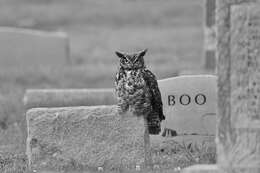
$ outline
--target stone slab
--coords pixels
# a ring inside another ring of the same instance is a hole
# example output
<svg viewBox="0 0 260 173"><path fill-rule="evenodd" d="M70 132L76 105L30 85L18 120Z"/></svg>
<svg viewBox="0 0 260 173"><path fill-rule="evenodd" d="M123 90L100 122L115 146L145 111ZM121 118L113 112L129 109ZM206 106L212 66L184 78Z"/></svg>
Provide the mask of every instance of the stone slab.
<svg viewBox="0 0 260 173"><path fill-rule="evenodd" d="M109 88L105 88L103 89L32 89L26 90L26 91L23 102L24 102L25 108L27 110L32 108L47 107L62 107L83 106L105 105L115 105L116 103L116 98L115 94L114 89Z"/></svg>
<svg viewBox="0 0 260 173"><path fill-rule="evenodd" d="M216 95L217 77L213 75L184 75L178 77L161 80L158 81L162 96L164 107L164 112L166 116L166 121L163 121L162 128L168 129L177 132L177 136L189 135L193 137L197 135L214 137L216 128L216 120L215 122L216 112L217 97ZM27 90L24 98L24 102L26 109L41 107L61 107L82 106L105 105L111 105L116 104L116 97L113 89L71 89L59 90L52 89L50 90ZM172 100L170 100L170 106L168 101L174 97L176 104L172 105ZM161 136L166 136L163 129ZM186 103L190 98L190 104Z"/></svg>
<svg viewBox="0 0 260 173"><path fill-rule="evenodd" d="M181 173L221 173L221 172L218 167L217 165L195 165L188 167L182 170Z"/></svg>
<svg viewBox="0 0 260 173"><path fill-rule="evenodd" d="M56 171L65 170L75 170L94 169L100 166L107 170L113 170L119 168L122 163L124 164L131 165L142 164L144 160L143 138L144 130L144 124L143 119L138 118L128 114L122 117L117 114L116 110L116 106L95 106L91 107L78 107L56 108L38 108L30 109L27 113L28 133L27 144L27 148L26 152L30 163L30 168L37 171L46 170L52 170Z"/></svg>
<svg viewBox="0 0 260 173"><path fill-rule="evenodd" d="M14 67L25 67L30 68L33 66L56 65L63 65L69 62L69 42L67 34L60 32L47 32L39 31L24 29L1 27L0 30L0 68L7 67L7 68Z"/></svg>
<svg viewBox="0 0 260 173"><path fill-rule="evenodd" d="M242 4L235 6L234 4L230 9L218 14L219 19L224 23L218 24L220 35L218 35L218 40L219 44L218 51L218 109L219 115L217 118L218 125L217 136L217 145L218 163L225 173L260 173L260 167L260 104L259 100L260 90L260 32L260 8L259 3L254 3L250 4ZM218 9L229 8L231 7L224 1L220 1ZM230 35L225 27L222 26L229 27L230 31Z"/></svg>
<svg viewBox="0 0 260 173"><path fill-rule="evenodd" d="M164 112L167 120L163 122L163 127L177 131L177 136L195 135L206 136L214 136L216 131L217 93L217 77L213 75L186 75L162 80L159 83L162 96Z"/></svg>

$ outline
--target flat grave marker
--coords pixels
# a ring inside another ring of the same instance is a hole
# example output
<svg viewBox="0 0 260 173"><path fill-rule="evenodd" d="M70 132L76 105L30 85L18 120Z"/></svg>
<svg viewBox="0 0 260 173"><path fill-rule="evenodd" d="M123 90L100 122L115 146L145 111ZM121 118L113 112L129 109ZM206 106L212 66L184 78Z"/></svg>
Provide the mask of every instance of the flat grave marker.
<svg viewBox="0 0 260 173"><path fill-rule="evenodd" d="M68 37L65 33L61 32L47 32L39 31L24 29L1 27L0 30L0 67L25 67L29 68L32 66L57 65L63 65L69 62L69 42Z"/></svg>

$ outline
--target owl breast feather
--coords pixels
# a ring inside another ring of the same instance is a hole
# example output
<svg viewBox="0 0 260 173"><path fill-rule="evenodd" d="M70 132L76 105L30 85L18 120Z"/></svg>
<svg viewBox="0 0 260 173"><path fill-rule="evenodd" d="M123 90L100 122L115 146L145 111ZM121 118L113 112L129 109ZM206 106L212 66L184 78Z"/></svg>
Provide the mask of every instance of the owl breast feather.
<svg viewBox="0 0 260 173"><path fill-rule="evenodd" d="M140 73L131 73L136 75L134 75L129 76L125 75L124 76L118 83L117 89L118 95L118 97L120 97L126 101L130 105L135 103L136 102L142 102L143 99L148 96L147 92L147 87L145 81L143 77ZM131 83L131 85L128 84Z"/></svg>

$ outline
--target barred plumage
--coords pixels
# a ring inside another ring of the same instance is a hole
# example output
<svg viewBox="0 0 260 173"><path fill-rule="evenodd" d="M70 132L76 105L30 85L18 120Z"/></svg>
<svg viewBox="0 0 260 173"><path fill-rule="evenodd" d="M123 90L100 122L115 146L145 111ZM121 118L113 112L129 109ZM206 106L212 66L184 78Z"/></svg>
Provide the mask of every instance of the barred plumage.
<svg viewBox="0 0 260 173"><path fill-rule="evenodd" d="M129 110L136 116L143 116L147 119L149 127L149 134L159 134L161 130L160 122L166 118L163 114L161 95L155 75L145 67L144 60L143 58L147 50L144 50L138 53L128 54L124 53L116 52L117 55L120 59L120 66L115 79L115 84L116 92L118 100L118 113L122 114Z"/></svg>

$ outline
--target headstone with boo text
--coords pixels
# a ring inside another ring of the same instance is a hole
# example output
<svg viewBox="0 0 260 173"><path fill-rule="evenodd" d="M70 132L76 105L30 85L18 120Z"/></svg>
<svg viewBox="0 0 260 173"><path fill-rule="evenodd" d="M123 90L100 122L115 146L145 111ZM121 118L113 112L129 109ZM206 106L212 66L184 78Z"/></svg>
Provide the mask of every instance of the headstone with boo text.
<svg viewBox="0 0 260 173"><path fill-rule="evenodd" d="M163 128L170 129L176 134L176 137L180 136L183 137L187 136L208 137L214 137L216 130L216 121L217 91L216 93L217 85L217 77L213 75L189 75L185 76L181 76L162 80L160 80L159 85L161 91L163 103L163 108L166 119L163 123Z"/></svg>

